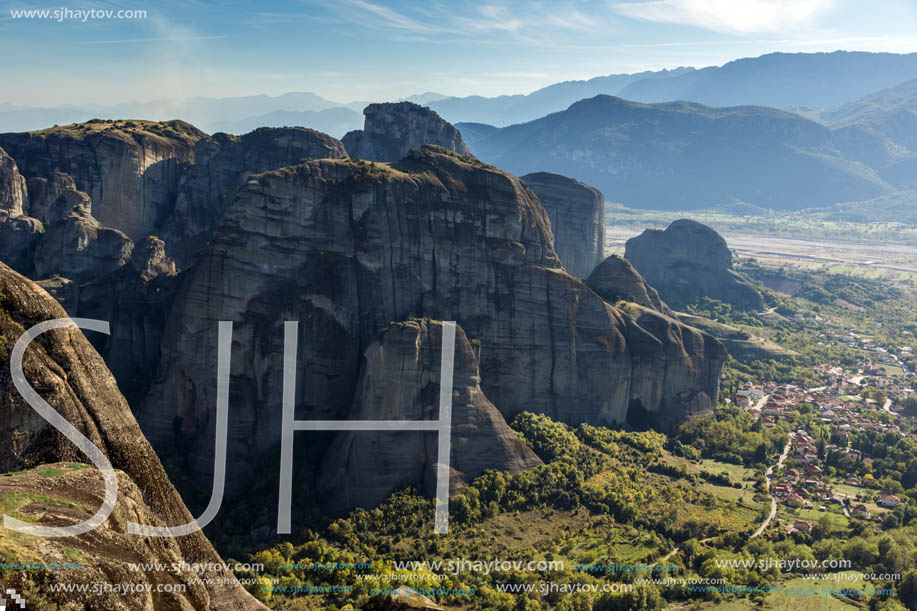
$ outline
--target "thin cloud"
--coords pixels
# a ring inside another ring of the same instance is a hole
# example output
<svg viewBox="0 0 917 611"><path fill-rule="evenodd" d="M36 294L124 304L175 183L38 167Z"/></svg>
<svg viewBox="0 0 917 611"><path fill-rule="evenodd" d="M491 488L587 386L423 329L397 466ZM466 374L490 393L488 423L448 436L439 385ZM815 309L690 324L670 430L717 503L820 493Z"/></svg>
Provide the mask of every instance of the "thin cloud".
<svg viewBox="0 0 917 611"><path fill-rule="evenodd" d="M834 6L835 0L650 0L646 1L617 3L612 5L613 10L622 16L646 21L689 25L718 32L739 33L768 32L809 25Z"/></svg>
<svg viewBox="0 0 917 611"><path fill-rule="evenodd" d="M215 35L213 36L168 37L156 37L138 38L109 40L83 41L74 43L80 45L122 44L153 42L185 42L192 41L213 40L226 38L226 35Z"/></svg>

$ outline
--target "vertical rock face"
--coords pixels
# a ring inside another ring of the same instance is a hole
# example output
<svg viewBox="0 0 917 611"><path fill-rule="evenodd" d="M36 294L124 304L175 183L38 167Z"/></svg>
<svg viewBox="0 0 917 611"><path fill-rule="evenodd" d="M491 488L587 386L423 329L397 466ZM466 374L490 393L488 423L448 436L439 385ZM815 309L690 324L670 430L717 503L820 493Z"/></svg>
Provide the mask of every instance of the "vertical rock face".
<svg viewBox="0 0 917 611"><path fill-rule="evenodd" d="M506 418L524 410L545 413L565 422L623 423L631 400L639 398L647 411L671 413L659 420L678 420L686 411L711 406L717 398L719 369L696 342L686 346L675 331L650 340L652 359L629 346L626 337L639 325L559 267L546 213L535 196L515 177L436 147L426 147L397 164L371 164L357 160L318 160L259 175L242 187L211 244L192 271L173 310L163 343L163 357L157 380L138 417L154 444L173 439L176 418L195 449L189 460L193 474L208 485L212 461L218 320L234 320L229 451L239 458L228 481L237 494L253 477L256 459L279 441L284 320L300 320L296 414L298 419L343 419L349 412L359 378L363 351L390 322L418 316L457 321L469 336L480 341L481 389ZM651 394L641 380L664 379L680 353L686 359Z"/></svg>
<svg viewBox="0 0 917 611"><path fill-rule="evenodd" d="M147 388L157 365L162 328L178 288L177 271L189 267L207 243L238 188L251 175L302 161L306 158L346 158L344 146L332 137L305 128L259 129L240 137L220 134L210 137L183 122L115 121L91 122L28 133L0 135L0 142L8 143L26 170L28 195L23 195L23 180L12 157L0 155L0 202L17 213L0 206L0 259L23 273L37 278L66 305L71 315L117 321L119 326L104 344L105 356L113 372L134 400ZM130 266L132 241L140 245Z"/></svg>
<svg viewBox="0 0 917 611"><path fill-rule="evenodd" d="M176 525L188 523L192 518L143 435L103 361L78 329L63 329L49 332L31 343L25 354L24 371L27 382L58 412L108 456L114 466L128 476L116 513L99 535L106 538L109 528L126 540L124 517L152 521L152 525ZM35 412L14 388L10 373L8 352L0 353L0 472L18 471L33 464L87 460L74 445ZM67 317L60 305L40 288L0 263L0 333L11 347L26 328L47 320ZM163 608L187 609L192 608L225 610L264 609L232 579L222 584L215 579L211 584L189 588L188 599ZM167 547L174 545L172 561L195 563L221 563L221 559L201 531L166 543L133 536L133 543L139 555L154 558L167 553ZM86 486L84 501L88 508L92 502L92 484L75 482L72 486ZM89 547L104 556L104 542L92 546L89 538ZM211 570L208 577L227 577ZM117 567L94 566L98 571Z"/></svg>
<svg viewBox="0 0 917 611"><path fill-rule="evenodd" d="M161 333L181 282L173 261L165 255L163 241L151 235L133 249L130 263L79 287L71 310L83 317L109 321L112 333L97 344L106 356L110 369L132 403L137 403L148 388L159 362Z"/></svg>
<svg viewBox="0 0 917 611"><path fill-rule="evenodd" d="M608 303L614 303L620 300L630 301L657 311L674 319L675 314L661 299L656 289L646 283L644 279L628 260L617 255L612 255L600 263L592 272L585 283Z"/></svg>
<svg viewBox="0 0 917 611"><path fill-rule="evenodd" d="M97 220L83 208L79 207L63 220L50 225L35 254L35 273L40 278L45 278L51 275L58 274L78 282L87 281L115 270L130 260L134 244L123 232L101 226Z"/></svg>
<svg viewBox="0 0 917 611"><path fill-rule="evenodd" d="M320 132L298 127L284 128L261 128L240 137L219 133L210 138L202 138L196 144L194 153L195 163L181 180L174 211L162 233L170 255L176 258L181 268L187 267L211 236L223 213L232 201L236 190L247 180L248 176L301 162L304 158L345 158L347 154L341 142Z"/></svg>
<svg viewBox="0 0 917 611"><path fill-rule="evenodd" d="M6 261L26 271L31 271L32 256L41 234L42 224L35 219L25 216L29 202L25 179L19 172L16 161L0 148L0 260Z"/></svg>
<svg viewBox="0 0 917 611"><path fill-rule="evenodd" d="M371 161L395 162L404 158L411 149L416 149L426 144L439 146L462 155L472 156L459 131L430 109L411 102L371 104L364 109L365 120L364 129L350 132L344 136L343 143L350 156Z"/></svg>
<svg viewBox="0 0 917 611"><path fill-rule="evenodd" d="M550 218L556 251L567 272L578 278L586 278L604 257L605 227L605 207L604 196L596 189L571 178L547 172L541 172L521 176L524 183L532 189L541 201Z"/></svg>
<svg viewBox="0 0 917 611"><path fill-rule="evenodd" d="M667 431L687 417L709 413L716 403L716 392L727 353L722 343L710 335L651 309L635 304L627 304L620 309L627 315L626 339L632 355L633 371L629 384L630 397L624 421L637 427L650 426Z"/></svg>
<svg viewBox="0 0 917 611"><path fill-rule="evenodd" d="M763 310L765 306L763 297L746 279L732 269L732 255L723 237L709 227L688 219L674 221L666 230L648 229L639 236L629 239L625 246L625 256L648 282L659 290L661 297L676 307L699 301L705 296L731 304L735 307L748 310Z"/></svg>
<svg viewBox="0 0 917 611"><path fill-rule="evenodd" d="M93 214L102 225L119 229L132 239L137 240L152 232L168 215L173 205L182 173L193 160L194 143L206 135L189 124L179 121L160 123L145 121L94 121L32 132L0 134L0 145L19 163L21 172L27 177L51 177L57 172L69 173L79 190L88 194L93 203Z"/></svg>
<svg viewBox="0 0 917 611"><path fill-rule="evenodd" d="M63 220L76 205L82 206L86 211L91 212L91 200L88 195L78 190L72 177L68 174L56 172L47 178L41 177L30 178L27 183L31 201L29 214L44 223L50 223Z"/></svg>
<svg viewBox="0 0 917 611"><path fill-rule="evenodd" d="M413 485L434 496L438 455L437 433L433 432L366 432L341 432L327 453L319 482L322 508L329 514L339 514L354 507L375 507L397 489ZM439 397L441 374L442 322L411 321L395 324L380 333L366 348L354 404L347 416L348 420L439 420ZM514 433L480 388L478 367L472 347L463 330L457 327L454 360L450 467L455 479L469 481L488 468L516 472L542 463Z"/></svg>
<svg viewBox="0 0 917 611"><path fill-rule="evenodd" d="M0 147L0 210L6 211L11 217L22 216L28 207L28 194L24 177L19 172L15 160Z"/></svg>

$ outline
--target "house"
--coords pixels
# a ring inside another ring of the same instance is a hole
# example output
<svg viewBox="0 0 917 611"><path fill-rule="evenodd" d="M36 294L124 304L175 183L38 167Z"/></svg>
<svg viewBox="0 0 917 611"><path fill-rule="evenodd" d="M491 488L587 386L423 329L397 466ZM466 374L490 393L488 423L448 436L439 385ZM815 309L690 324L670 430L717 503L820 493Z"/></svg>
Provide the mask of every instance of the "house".
<svg viewBox="0 0 917 611"><path fill-rule="evenodd" d="M848 474L845 479L845 484L852 486L861 486L858 477L854 474Z"/></svg>
<svg viewBox="0 0 917 611"><path fill-rule="evenodd" d="M809 534L812 530L812 523L802 520L796 520L793 525L792 530Z"/></svg>
<svg viewBox="0 0 917 611"><path fill-rule="evenodd" d="M886 495L882 496L878 504L883 507L892 509L901 503L901 499L894 495Z"/></svg>
<svg viewBox="0 0 917 611"><path fill-rule="evenodd" d="M851 511L852 514L858 516L868 518L869 516L869 510L863 503L859 503L854 505Z"/></svg>
<svg viewBox="0 0 917 611"><path fill-rule="evenodd" d="M787 496L786 501L786 505L793 507L802 507L803 503L803 499L800 495L795 493L792 493Z"/></svg>

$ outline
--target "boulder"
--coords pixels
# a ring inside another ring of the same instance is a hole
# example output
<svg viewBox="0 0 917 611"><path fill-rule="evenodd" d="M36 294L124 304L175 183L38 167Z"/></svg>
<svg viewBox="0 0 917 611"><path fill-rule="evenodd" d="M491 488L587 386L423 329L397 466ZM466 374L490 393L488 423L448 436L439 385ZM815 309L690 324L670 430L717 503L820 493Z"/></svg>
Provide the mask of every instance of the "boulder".
<svg viewBox="0 0 917 611"><path fill-rule="evenodd" d="M585 283L607 302L614 303L621 300L634 302L657 311L667 316L674 318L675 314L661 299L656 289L646 283L644 279L628 260L617 255L612 255L600 263L592 272Z"/></svg>
<svg viewBox="0 0 917 611"><path fill-rule="evenodd" d="M760 311L765 308L763 297L748 280L733 270L731 252L722 236L709 227L688 219L673 221L665 230L647 229L642 234L627 241L625 247L625 256L650 285L656 288L665 301L679 308L707 297L727 303L738 309Z"/></svg>
<svg viewBox="0 0 917 611"><path fill-rule="evenodd" d="M439 146L462 155L473 156L463 139L459 130L441 118L438 114L426 107L410 102L369 104L364 110L364 129L352 131L345 135L342 141L350 156L370 161L394 162L403 159L411 149L415 149L427 144Z"/></svg>

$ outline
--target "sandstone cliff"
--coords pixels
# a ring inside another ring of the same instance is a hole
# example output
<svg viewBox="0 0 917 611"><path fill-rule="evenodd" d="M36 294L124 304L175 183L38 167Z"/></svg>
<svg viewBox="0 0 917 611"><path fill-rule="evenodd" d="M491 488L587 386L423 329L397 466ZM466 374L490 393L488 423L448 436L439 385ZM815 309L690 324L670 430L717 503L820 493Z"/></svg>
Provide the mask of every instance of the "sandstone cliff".
<svg viewBox="0 0 917 611"><path fill-rule="evenodd" d="M620 300L631 301L643 306L650 308L674 319L675 314L661 299L657 290L646 283L644 279L628 260L617 255L612 255L600 263L592 272L586 281L587 285L609 303L614 303Z"/></svg>
<svg viewBox="0 0 917 611"><path fill-rule="evenodd" d="M15 160L0 147L0 209L7 212L13 217L23 215L28 206L28 194L24 177L19 172Z"/></svg>
<svg viewBox="0 0 917 611"><path fill-rule="evenodd" d="M738 309L761 311L765 308L763 297L746 279L732 269L732 254L722 236L707 226L687 219L674 221L666 230L647 229L639 236L629 239L625 247L625 256L641 274L651 286L655 287L665 301L679 308L707 297L731 304Z"/></svg>
<svg viewBox="0 0 917 611"><path fill-rule="evenodd" d="M57 172L70 174L78 190L87 193L93 202L93 214L102 225L119 229L135 241L154 231L171 211L181 176L194 157L194 143L206 135L187 123L174 121L160 123L149 121L95 121L58 127L33 132L0 134L0 144L18 163L22 174L29 178L38 177L47 179Z"/></svg>
<svg viewBox="0 0 917 611"><path fill-rule="evenodd" d="M365 120L363 130L352 131L345 135L342 141L350 156L370 161L396 162L404 158L411 149L416 149L426 144L439 146L462 155L472 156L459 131L430 109L411 102L369 104L364 110Z"/></svg>
<svg viewBox="0 0 917 611"><path fill-rule="evenodd" d="M307 158L343 158L348 155L340 141L316 131L298 127L283 128L261 128L242 136L236 136L220 133L198 140L194 150L194 163L182 177L173 211L162 232L169 254L176 259L181 268L187 267L208 241L226 209L232 201L239 186L245 183L250 175L298 163Z"/></svg>
<svg viewBox="0 0 917 611"><path fill-rule="evenodd" d="M60 275L76 282L84 282L118 269L130 259L134 244L123 232L103 226L84 208L78 207L65 218L48 226L46 233L39 243L34 259L35 275L39 278L46 278L55 275Z"/></svg>
<svg viewBox="0 0 917 611"><path fill-rule="evenodd" d="M177 562L218 563L222 561L202 532L170 540L153 540L125 535L125 517L149 520L155 525L176 525L190 522L191 516L141 432L105 363L78 329L63 329L47 332L31 344L25 354L24 371L27 381L49 404L107 455L115 468L124 472L123 491L115 512L103 527L66 544L81 549L104 565L92 564L90 570L115 575L124 570L124 562L134 562L134 558L158 558L172 551ZM0 445L0 471L9 472L45 463L86 461L86 457L29 406L13 386L9 366L9 350L25 329L43 321L67 316L61 306L40 288L0 263ZM164 609L264 609L233 580L225 584L189 589L186 599L171 598ZM94 482L97 473L94 468L42 482L42 490L53 492L52 496L78 498L80 506L95 512L99 491ZM77 507L68 512L63 508L37 512L38 521L51 520L52 525L61 525L54 519L61 511L74 521L81 510ZM55 545L34 542L41 553L51 560L60 551ZM3 484L10 490L30 490L30 481L14 479ZM204 577L220 577L212 570L204 573ZM149 579L166 579L168 575L150 575ZM26 514L41 507L22 507ZM89 601L87 608L99 608Z"/></svg>
<svg viewBox="0 0 917 611"><path fill-rule="evenodd" d="M374 507L397 489L412 485L434 496L438 445L436 432L367 432L341 432L326 454L319 484L322 508L329 514L340 514L353 507ZM347 420L439 420L439 389L441 373L442 322L410 321L395 324L381 332L366 348L353 406ZM480 375L472 346L461 327L457 327L454 356L451 447L452 495L460 492L462 479L469 482L487 469L515 472L540 464L540 459L511 430L500 413L484 395L479 385Z"/></svg>
<svg viewBox="0 0 917 611"><path fill-rule="evenodd" d="M578 278L586 278L604 257L605 227L605 207L604 196L596 189L571 178L547 172L541 172L521 176L522 180L540 199L549 217L554 238L555 249L567 272Z"/></svg>
<svg viewBox="0 0 917 611"><path fill-rule="evenodd" d="M0 151L0 259L20 272L36 278L75 316L94 317L119 323L101 347L108 364L132 400L145 393L159 360L159 342L166 317L180 283L171 277L189 265L206 244L238 187L252 174L300 162L306 158L343 158L347 154L339 140L305 128L262 128L239 137L220 133L211 137L182 122L116 121L92 121L30 133L0 135L0 142L8 143L21 163ZM135 241L142 252L129 264ZM151 260L152 269L138 269ZM27 182L18 171L21 167L28 177Z"/></svg>
<svg viewBox="0 0 917 611"><path fill-rule="evenodd" d="M635 317L606 303L580 281L564 273L557 258L546 213L537 198L518 179L476 161L435 147L426 147L396 164L372 164L357 160L317 160L255 176L241 188L207 250L193 269L173 309L162 346L163 356L158 378L138 417L154 444L173 440L176 420L194 449L188 464L197 480L209 486L214 428L217 322L235 320L232 362L230 453L238 457L229 484L237 494L253 479L256 460L279 441L284 320L300 320L296 412L299 419L342 419L347 416L359 380L363 351L389 323L419 316L458 321L468 336L480 341L481 389L506 418L524 410L545 413L564 422L622 423L634 399L667 423L715 404L722 358L716 343L666 318L662 325L651 316ZM644 319L654 330L638 333ZM639 337L640 343L630 345L627 336Z"/></svg>
<svg viewBox="0 0 917 611"><path fill-rule="evenodd" d="M25 216L29 201L25 178L21 175L15 160L0 147L0 259L26 271L31 271L33 254L41 234L42 226L38 220Z"/></svg>

